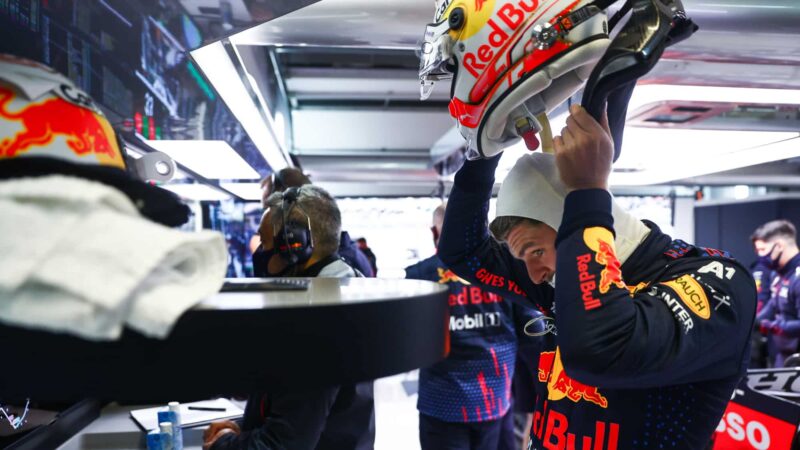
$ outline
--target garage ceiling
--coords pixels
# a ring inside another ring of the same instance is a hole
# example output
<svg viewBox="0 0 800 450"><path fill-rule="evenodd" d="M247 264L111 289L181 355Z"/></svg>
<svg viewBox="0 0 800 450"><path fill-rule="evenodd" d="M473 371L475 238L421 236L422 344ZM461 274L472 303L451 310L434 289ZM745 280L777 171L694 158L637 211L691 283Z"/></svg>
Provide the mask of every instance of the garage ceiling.
<svg viewBox="0 0 800 450"><path fill-rule="evenodd" d="M418 60L414 51L425 25L432 18L433 0L405 0L399 3L368 0L323 0L315 4L231 36L229 43L239 49L245 66L251 58L275 58L290 112L289 153L315 180L338 195L429 195L448 183L449 178L438 175L430 149L434 147L458 149L462 145L447 111L448 91L438 88L429 102L420 102L417 76ZM716 86L800 90L800 4L793 0L748 1L744 0L684 0L685 8L702 29L693 38L669 50L651 74L641 83L673 85L677 93L683 85ZM793 173L777 175L772 181L759 165L751 169L741 168L712 175L713 166L688 179L670 179L671 184L740 184L742 179L757 180L761 184L784 184ZM774 154L800 156L800 138ZM523 151L512 148L501 165L507 169ZM758 152L758 145L742 150ZM681 145L691 145L691 138Z"/></svg>

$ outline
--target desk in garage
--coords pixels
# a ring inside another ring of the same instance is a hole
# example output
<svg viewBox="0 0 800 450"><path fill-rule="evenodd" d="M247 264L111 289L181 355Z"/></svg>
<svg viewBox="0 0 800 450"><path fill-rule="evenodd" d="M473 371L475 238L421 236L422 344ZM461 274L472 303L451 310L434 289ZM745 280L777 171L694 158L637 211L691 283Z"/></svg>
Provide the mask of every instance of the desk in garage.
<svg viewBox="0 0 800 450"><path fill-rule="evenodd" d="M303 389L373 379L433 364L447 354L448 318L447 289L443 286L424 281L352 278L311 280L308 291L241 292L216 294L181 316L167 340L147 338L127 329L121 339L111 342L92 342L65 335L0 326L4 370L0 371L0 397L8 400L30 398L39 401L72 401L88 398L140 403L195 400L222 395L249 393L267 386L284 389Z"/></svg>

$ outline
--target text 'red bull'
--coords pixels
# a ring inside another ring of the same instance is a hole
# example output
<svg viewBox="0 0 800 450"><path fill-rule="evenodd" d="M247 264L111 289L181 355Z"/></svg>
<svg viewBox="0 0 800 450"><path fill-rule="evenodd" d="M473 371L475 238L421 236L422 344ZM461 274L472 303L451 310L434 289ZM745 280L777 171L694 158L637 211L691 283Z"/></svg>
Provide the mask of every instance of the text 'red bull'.
<svg viewBox="0 0 800 450"><path fill-rule="evenodd" d="M488 43L480 46L475 53L471 52L467 52L464 56L464 67L474 78L480 78L488 63L490 63L496 56L495 51L505 45L509 39L509 34L492 18L487 22L487 26L492 30L487 38ZM523 23L526 14L534 12L539 6L539 0L520 0L517 5L509 3L503 5L497 12L496 18L513 32ZM481 96L486 94L486 92L477 93L477 96ZM500 72L506 68L502 67L499 71Z"/></svg>
<svg viewBox="0 0 800 450"><path fill-rule="evenodd" d="M619 438L619 423L595 421L594 436L577 436L573 433L568 432L569 426L569 418L563 414L548 408L548 402L544 402L544 407L542 411L536 411L533 416L531 432L531 436L537 438L547 450L617 450Z"/></svg>
<svg viewBox="0 0 800 450"><path fill-rule="evenodd" d="M78 155L93 153L106 155L112 158L118 158L117 153L96 115L91 110L77 106L63 99L55 97L40 103L32 103L16 112L7 111L7 107L14 98L14 93L9 89L0 87L0 118L20 122L23 129L12 138L0 140L0 157L13 157L35 146L47 146L59 135L65 136L68 147Z"/></svg>
<svg viewBox="0 0 800 450"><path fill-rule="evenodd" d="M482 291L479 287L464 286L457 292L451 292L449 295L449 306L462 305L466 305L470 304L475 305L497 303L504 301L502 297L493 293Z"/></svg>
<svg viewBox="0 0 800 450"><path fill-rule="evenodd" d="M601 394L597 387L589 386L579 382L573 379L567 375L563 367L560 356L560 351L558 348L555 352L542 352L540 355L538 371L538 381L547 383L548 387L548 399L556 401L560 400L565 397L576 403L582 400L590 402L603 408L608 408L608 402L606 397Z"/></svg>
<svg viewBox="0 0 800 450"><path fill-rule="evenodd" d="M579 278L581 295L585 310L590 310L595 309L601 306L600 300L594 296L594 292L597 286L595 274L589 272L589 263L592 259L591 254L579 255L576 259Z"/></svg>

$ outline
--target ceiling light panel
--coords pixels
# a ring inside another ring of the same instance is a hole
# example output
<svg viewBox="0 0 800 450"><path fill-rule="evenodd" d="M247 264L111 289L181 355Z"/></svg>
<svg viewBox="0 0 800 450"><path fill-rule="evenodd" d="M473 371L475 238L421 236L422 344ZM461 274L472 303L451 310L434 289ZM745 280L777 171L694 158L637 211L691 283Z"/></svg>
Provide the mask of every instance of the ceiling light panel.
<svg viewBox="0 0 800 450"><path fill-rule="evenodd" d="M672 101L719 102L739 104L800 104L800 90L778 89L740 88L707 86L691 86L677 85L645 84L636 86L628 106L628 116L631 117L640 113L639 108L654 106L662 102Z"/></svg>
<svg viewBox="0 0 800 450"><path fill-rule="evenodd" d="M261 201L262 197L262 191L260 183L220 183L220 186L241 198L248 201Z"/></svg>
<svg viewBox="0 0 800 450"><path fill-rule="evenodd" d="M287 157L283 153L270 130L269 125L263 120L257 105L253 100L239 76L234 65L221 42L216 42L191 52L192 56L224 101L232 113L242 125L254 144L262 154L274 172L288 166Z"/></svg>
<svg viewBox="0 0 800 450"><path fill-rule="evenodd" d="M208 179L260 179L259 175L226 141L211 140L207 141L199 140L154 140L146 141L148 145L167 154L177 162L185 166L189 169Z"/></svg>
<svg viewBox="0 0 800 450"><path fill-rule="evenodd" d="M232 197L218 190L203 184L165 184L158 187L171 191L183 199L194 201L219 201L232 199Z"/></svg>

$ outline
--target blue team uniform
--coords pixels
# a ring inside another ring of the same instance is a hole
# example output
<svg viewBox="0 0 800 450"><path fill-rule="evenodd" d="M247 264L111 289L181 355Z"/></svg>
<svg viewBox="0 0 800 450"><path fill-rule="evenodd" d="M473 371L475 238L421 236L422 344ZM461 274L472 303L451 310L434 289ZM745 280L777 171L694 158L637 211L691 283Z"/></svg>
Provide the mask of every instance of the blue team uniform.
<svg viewBox="0 0 800 450"><path fill-rule="evenodd" d="M512 314L512 305L501 296L470 284L457 276L445 266L437 256L433 256L406 268L406 278L432 281L448 285L450 309L450 355L444 360L420 371L418 408L421 413L445 422L481 422L499 419L505 415L510 406L512 378L514 374L517 343Z"/></svg>

